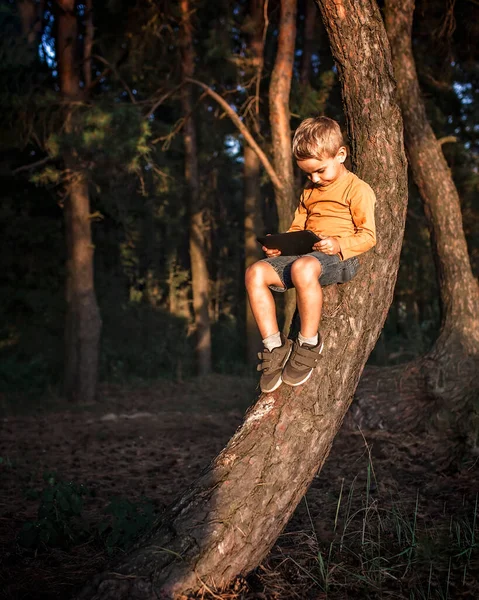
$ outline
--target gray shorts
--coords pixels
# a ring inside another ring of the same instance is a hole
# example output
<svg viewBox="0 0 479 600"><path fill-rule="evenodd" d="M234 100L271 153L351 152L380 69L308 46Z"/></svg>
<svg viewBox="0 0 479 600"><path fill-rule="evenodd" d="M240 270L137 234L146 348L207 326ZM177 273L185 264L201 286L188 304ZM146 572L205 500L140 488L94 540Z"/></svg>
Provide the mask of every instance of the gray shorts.
<svg viewBox="0 0 479 600"><path fill-rule="evenodd" d="M359 268L359 261L356 256L343 261L342 262L338 255L328 255L319 251L315 251L305 255L283 256L262 259L262 261L271 265L275 270L284 286L284 288L273 285L269 286L272 291L282 292L294 287L291 277L291 268L293 263L299 258L306 256L315 257L321 264L322 270L319 281L322 287L336 283L344 283L351 280L356 274Z"/></svg>

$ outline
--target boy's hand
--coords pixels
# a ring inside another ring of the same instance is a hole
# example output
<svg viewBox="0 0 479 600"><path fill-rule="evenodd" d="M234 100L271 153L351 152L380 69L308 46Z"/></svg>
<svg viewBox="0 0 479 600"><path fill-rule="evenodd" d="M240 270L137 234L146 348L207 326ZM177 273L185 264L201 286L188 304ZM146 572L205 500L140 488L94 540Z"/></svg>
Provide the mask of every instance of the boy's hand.
<svg viewBox="0 0 479 600"><path fill-rule="evenodd" d="M314 244L313 249L317 250L329 255L334 255L339 254L341 250L339 243L337 239L333 237L321 236L321 241Z"/></svg>
<svg viewBox="0 0 479 600"><path fill-rule="evenodd" d="M264 251L268 258L279 256L281 255L281 251L277 249L273 249L267 248L264 246L262 248L263 252Z"/></svg>
<svg viewBox="0 0 479 600"><path fill-rule="evenodd" d="M262 250L264 251L268 258L279 256L281 255L281 251L277 249L273 249L262 246ZM272 234L268 234L266 235L270 235Z"/></svg>

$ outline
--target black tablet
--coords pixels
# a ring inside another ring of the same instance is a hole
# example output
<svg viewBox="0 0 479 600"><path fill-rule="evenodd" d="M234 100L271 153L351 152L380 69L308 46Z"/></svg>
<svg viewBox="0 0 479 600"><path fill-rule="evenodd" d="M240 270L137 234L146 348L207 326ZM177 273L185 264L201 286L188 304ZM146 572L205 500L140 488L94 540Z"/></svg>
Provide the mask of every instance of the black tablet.
<svg viewBox="0 0 479 600"><path fill-rule="evenodd" d="M322 240L310 230L303 230L301 231L297 231L258 237L257 241L267 248L280 250L282 255L286 255L286 256L307 254L313 251L313 245Z"/></svg>

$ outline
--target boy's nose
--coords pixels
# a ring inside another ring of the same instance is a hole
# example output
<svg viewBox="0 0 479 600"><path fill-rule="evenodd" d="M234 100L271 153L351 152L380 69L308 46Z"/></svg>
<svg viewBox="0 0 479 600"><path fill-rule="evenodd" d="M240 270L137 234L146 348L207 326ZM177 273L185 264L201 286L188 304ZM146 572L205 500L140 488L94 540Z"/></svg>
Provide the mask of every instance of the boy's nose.
<svg viewBox="0 0 479 600"><path fill-rule="evenodd" d="M316 173L312 173L310 177L312 182L314 183L318 183L320 180L320 178L318 174Z"/></svg>

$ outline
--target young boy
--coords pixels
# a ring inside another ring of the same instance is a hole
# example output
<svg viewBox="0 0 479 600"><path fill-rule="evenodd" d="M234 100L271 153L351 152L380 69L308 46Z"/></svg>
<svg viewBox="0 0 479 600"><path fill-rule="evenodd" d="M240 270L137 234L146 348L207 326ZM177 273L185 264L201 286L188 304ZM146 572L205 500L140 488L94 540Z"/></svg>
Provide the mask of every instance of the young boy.
<svg viewBox="0 0 479 600"><path fill-rule="evenodd" d="M296 130L293 141L293 154L300 169L307 174L309 181L303 192L289 231L310 229L322 239L315 244L311 253L299 256L280 256L281 252L263 247L267 257L250 266L246 272L245 281L251 307L263 340L264 351L258 355L263 360L257 369L262 371L260 386L263 392L272 392L284 382L292 386L301 385L311 376L323 347L323 343L318 332L322 307L322 286L347 281L355 275L359 264L356 257L376 244L374 213L375 195L370 186L344 167L347 153L338 122L325 117L305 119ZM301 328L298 338L294 343L279 332L274 299L271 290L283 292L292 287L296 289Z"/></svg>

